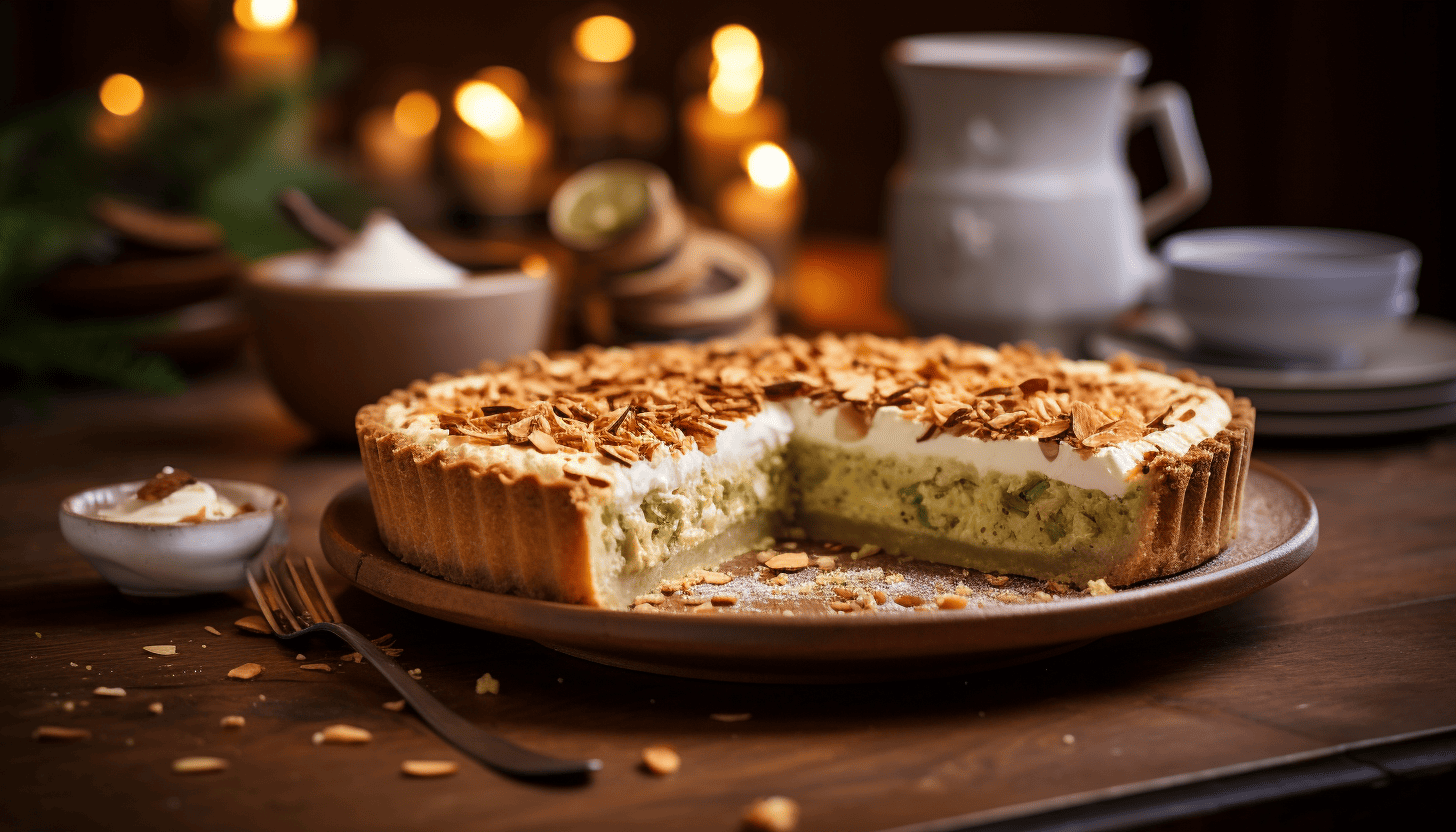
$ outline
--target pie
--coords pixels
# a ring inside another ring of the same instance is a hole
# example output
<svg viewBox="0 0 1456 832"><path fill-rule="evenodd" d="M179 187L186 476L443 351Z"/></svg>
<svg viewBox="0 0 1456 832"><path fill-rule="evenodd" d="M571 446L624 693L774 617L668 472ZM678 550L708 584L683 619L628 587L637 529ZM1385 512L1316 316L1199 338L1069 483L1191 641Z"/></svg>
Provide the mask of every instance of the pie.
<svg viewBox="0 0 1456 832"><path fill-rule="evenodd" d="M487 590L610 608L626 608L635 597L754 548L763 539L792 527L816 538L877 546L895 555L1082 586L1098 580L1120 587L1191 568L1215 556L1235 535L1255 418L1250 403L1188 372L1174 377L1124 355L1109 362L1069 360L1027 344L996 349L946 338L912 340L826 335L810 340L788 335L750 343L667 344L531 355L471 373L418 382L360 410L356 427L381 537L393 554L426 573Z"/></svg>

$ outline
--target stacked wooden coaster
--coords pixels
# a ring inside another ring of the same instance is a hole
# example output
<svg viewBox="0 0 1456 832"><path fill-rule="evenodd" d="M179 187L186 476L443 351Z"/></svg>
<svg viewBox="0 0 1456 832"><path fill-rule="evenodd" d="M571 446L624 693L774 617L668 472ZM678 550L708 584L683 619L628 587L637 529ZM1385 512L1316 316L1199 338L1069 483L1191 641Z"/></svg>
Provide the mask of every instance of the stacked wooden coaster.
<svg viewBox="0 0 1456 832"><path fill-rule="evenodd" d="M692 225L677 198L671 180L661 169L641 161L615 160L588 166L567 180L554 195L548 216L553 234L563 244L579 253L584 261L587 287L582 302L582 322L588 336L598 343L720 338L755 338L775 332L775 317L770 301L773 273L762 255L747 242L732 235Z"/></svg>

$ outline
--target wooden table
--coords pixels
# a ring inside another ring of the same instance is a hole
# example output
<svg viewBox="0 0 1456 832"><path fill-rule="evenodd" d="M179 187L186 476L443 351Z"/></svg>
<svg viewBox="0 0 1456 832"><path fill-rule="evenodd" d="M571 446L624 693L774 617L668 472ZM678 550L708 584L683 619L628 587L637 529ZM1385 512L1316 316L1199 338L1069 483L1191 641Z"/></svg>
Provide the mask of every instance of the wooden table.
<svg viewBox="0 0 1456 832"><path fill-rule="evenodd" d="M1400 817L1451 786L1456 740L1456 432L1362 442L1256 448L1256 456L1302 481L1318 502L1322 525L1320 548L1293 576L1232 606L1171 624L1108 638L1056 658L1004 670L942 680L831 686L775 686L682 680L594 665L523 641L435 621L339 586L342 615L370 636L395 634L405 667L421 669L424 684L457 711L521 744L559 755L600 757L606 767L586 784L532 784L504 778L467 760L409 715L380 707L397 696L368 665L340 662L343 645L321 640L301 648L309 661L332 664L333 673L302 671L297 646L239 632L230 623L246 613L239 596L144 602L120 596L62 541L55 518L60 499L90 486L144 477L166 463L206 476L267 482L291 496L294 550L320 561L317 526L329 498L362 478L355 452L314 446L251 370L206 378L174 400L115 393L65 396L47 418L11 424L1 432L0 667L0 827L25 829L136 828L159 829L736 829L745 806L758 797L786 794L802 806L801 830L954 829L988 823L997 828L1108 828L1187 818L1211 812L1217 827ZM660 779L638 768L641 749L656 742L674 745L684 761L678 774ZM373 731L367 746L312 745L311 734L336 722ZM403 759L460 760L458 775L426 781L401 775ZM229 759L225 773L172 774L171 761L192 754ZM91 740L60 744L31 740L37 725L88 727ZM226 672L247 661L266 667L251 681L228 680ZM487 672L500 681L499 695L476 695L473 682ZM149 656L143 645L176 644L173 657ZM123 687L122 699L94 696L96 686ZM242 730L219 727L227 714L247 717ZM752 714L746 721L715 721L712 714Z"/></svg>

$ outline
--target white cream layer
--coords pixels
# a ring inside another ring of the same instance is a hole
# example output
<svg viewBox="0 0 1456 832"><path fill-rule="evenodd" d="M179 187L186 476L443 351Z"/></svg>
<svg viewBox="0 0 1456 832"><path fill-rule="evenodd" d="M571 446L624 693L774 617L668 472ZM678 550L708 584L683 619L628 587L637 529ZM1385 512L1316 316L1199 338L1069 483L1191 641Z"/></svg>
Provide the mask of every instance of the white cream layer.
<svg viewBox="0 0 1456 832"><path fill-rule="evenodd" d="M670 492L707 478L726 476L786 445L795 427L784 407L770 403L764 411L747 420L729 422L716 438L716 449L711 455L695 449L674 455L661 450L652 460L643 459L629 466L606 462L601 457L578 452L542 454L527 446L483 446L439 428L435 416L414 416L405 421L406 407L392 404L385 418L391 424L400 424L413 442L434 450L440 450L487 465L506 464L514 470L531 472L548 480L560 478L567 464L574 470L612 483L614 502L625 508L635 506L654 490Z"/></svg>
<svg viewBox="0 0 1456 832"><path fill-rule="evenodd" d="M1232 416L1228 406L1214 390L1189 385L1159 373L1140 371L1142 383L1167 389L1169 399L1191 394L1194 398L1172 415L1173 426L1139 440L1099 449L1085 460L1068 446L1048 461L1035 437L989 440L943 434L921 443L916 441L927 427L896 408L880 408L863 437L850 438L856 432L837 430L838 408L818 412L806 398L766 404L764 411L744 421L733 421L718 435L713 455L693 449L676 456L663 452L625 467L585 453L540 454L528 446L482 446L443 430L434 416L410 416L404 404L391 405L385 421L402 427L414 443L487 464L506 464L513 470L530 472L549 480L559 478L568 462L577 471L612 483L613 502L625 508L636 506L652 491L672 491L706 477L738 470L787 443L792 436L872 454L895 454L937 457L1015 476L1033 472L1083 488L1121 498L1132 484L1148 450L1162 450L1178 456L1225 427ZM1194 415L1186 421L1177 421L1178 414L1192 409Z"/></svg>
<svg viewBox="0 0 1456 832"><path fill-rule="evenodd" d="M98 510L97 517L108 520L144 524L174 524L187 520L191 521L224 519L241 513L240 507L218 493L207 483L195 482L180 488L160 500L141 500L134 496L116 505Z"/></svg>
<svg viewBox="0 0 1456 832"><path fill-rule="evenodd" d="M794 399L788 405L797 436L818 442L874 455L894 454L937 457L975 466L978 471L995 471L1016 476L1034 472L1087 490L1099 490L1115 498L1127 492L1148 450L1162 450L1179 456L1226 426L1232 415L1226 403L1211 389L1186 387L1195 391L1196 398L1178 411L1193 410L1195 416L1139 440L1101 448L1085 460L1069 447L1062 448L1053 460L1047 460L1035 437L989 440L943 433L923 442L916 441L927 429L898 408L880 407L863 437L856 437L857 431L841 429L838 407L819 412L808 400ZM1182 383L1159 374L1142 371L1144 382L1176 391Z"/></svg>

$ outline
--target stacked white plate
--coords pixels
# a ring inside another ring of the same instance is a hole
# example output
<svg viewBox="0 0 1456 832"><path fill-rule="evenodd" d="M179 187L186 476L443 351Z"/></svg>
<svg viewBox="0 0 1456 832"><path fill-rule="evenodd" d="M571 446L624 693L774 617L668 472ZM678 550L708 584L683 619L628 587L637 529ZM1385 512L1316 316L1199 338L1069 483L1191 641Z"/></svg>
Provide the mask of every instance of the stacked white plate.
<svg viewBox="0 0 1456 832"><path fill-rule="evenodd" d="M1327 370L1223 365L1211 360L1209 354L1179 349L1155 334L1169 330L1168 311L1152 312L1134 327L1101 330L1090 337L1086 348L1093 357L1105 359L1123 351L1166 363L1171 371L1189 368L1250 399L1258 411L1256 433L1267 436L1359 436L1433 428L1456 423L1456 326L1439 319L1417 315L1388 339L1368 346L1362 366L1352 369Z"/></svg>

